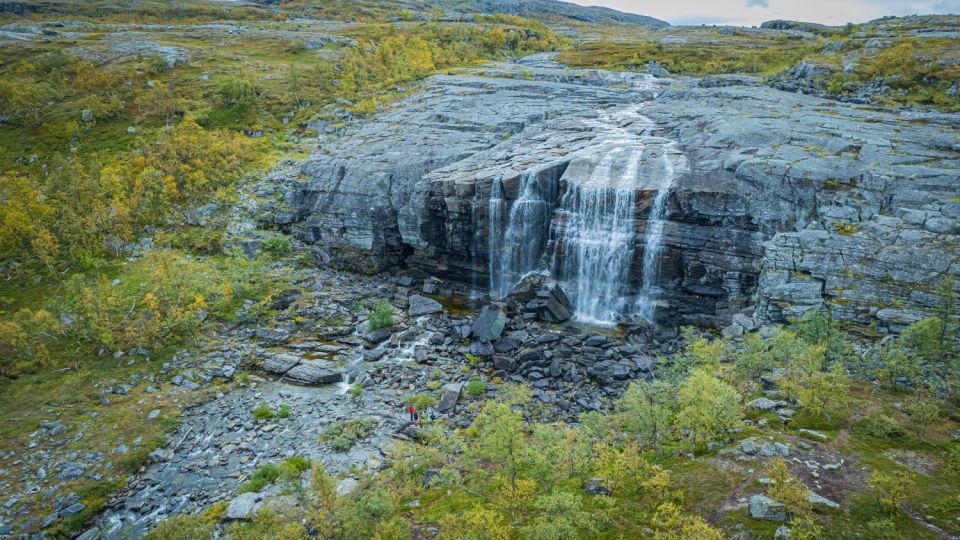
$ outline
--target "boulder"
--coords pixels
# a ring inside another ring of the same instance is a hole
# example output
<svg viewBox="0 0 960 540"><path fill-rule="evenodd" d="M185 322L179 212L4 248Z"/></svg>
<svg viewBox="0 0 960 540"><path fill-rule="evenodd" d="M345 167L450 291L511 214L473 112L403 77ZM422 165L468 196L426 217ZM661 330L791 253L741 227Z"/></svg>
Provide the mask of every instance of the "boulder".
<svg viewBox="0 0 960 540"><path fill-rule="evenodd" d="M469 347L470 354L481 357L494 355L494 349L490 342L485 340L474 340Z"/></svg>
<svg viewBox="0 0 960 540"><path fill-rule="evenodd" d="M506 305L494 303L484 306L471 326L471 335L479 339L492 341L499 339L506 324L508 319L508 315Z"/></svg>
<svg viewBox="0 0 960 540"><path fill-rule="evenodd" d="M779 407L785 406L786 402L779 400L775 401L765 397L761 397L747 403L747 406L754 409L766 412L771 411Z"/></svg>
<svg viewBox="0 0 960 540"><path fill-rule="evenodd" d="M512 358L505 356L499 356L499 355L494 358L494 367L501 370L511 372L516 369L516 361Z"/></svg>
<svg viewBox="0 0 960 540"><path fill-rule="evenodd" d="M306 361L288 371L285 376L286 379L303 384L312 385L336 383L342 381L342 372L333 370L325 363Z"/></svg>
<svg viewBox="0 0 960 540"><path fill-rule="evenodd" d="M510 291L508 299L522 304L524 313L543 321L555 323L564 322L570 319L573 314L572 304L558 283L542 275L531 275L526 277Z"/></svg>
<svg viewBox="0 0 960 540"><path fill-rule="evenodd" d="M300 363L300 358L291 354L276 354L264 360L261 365L263 371L279 375L284 375L295 366Z"/></svg>
<svg viewBox="0 0 960 540"><path fill-rule="evenodd" d="M256 493L249 492L240 495L231 500L227 507L224 516L226 520L246 520L252 518L261 505L261 496Z"/></svg>
<svg viewBox="0 0 960 540"><path fill-rule="evenodd" d="M370 345L376 345L385 341L391 337L392 333L392 328L386 327L367 332L364 336L364 341Z"/></svg>
<svg viewBox="0 0 960 540"><path fill-rule="evenodd" d="M452 383L444 386L444 391L437 408L440 413L453 413L461 393L463 385L462 383Z"/></svg>
<svg viewBox="0 0 960 540"><path fill-rule="evenodd" d="M599 478L591 478L588 484L584 489L585 493L593 495L604 495L608 496L611 495L611 491L603 485L603 481Z"/></svg>
<svg viewBox="0 0 960 540"><path fill-rule="evenodd" d="M749 502L749 511L751 516L757 519L782 522L787 520L787 513L784 505L766 496L757 494L750 497Z"/></svg>
<svg viewBox="0 0 960 540"><path fill-rule="evenodd" d="M356 479L352 477L348 477L341 480L337 483L336 488L336 493L339 497L343 497L351 493L359 487L359 483Z"/></svg>
<svg viewBox="0 0 960 540"><path fill-rule="evenodd" d="M839 509L841 505L812 491L809 491L806 498L807 502L808 502L814 505L831 509Z"/></svg>
<svg viewBox="0 0 960 540"><path fill-rule="evenodd" d="M443 309L442 305L438 302L430 298L419 295L411 295L409 298L409 305L408 312L410 316L414 317L441 312Z"/></svg>

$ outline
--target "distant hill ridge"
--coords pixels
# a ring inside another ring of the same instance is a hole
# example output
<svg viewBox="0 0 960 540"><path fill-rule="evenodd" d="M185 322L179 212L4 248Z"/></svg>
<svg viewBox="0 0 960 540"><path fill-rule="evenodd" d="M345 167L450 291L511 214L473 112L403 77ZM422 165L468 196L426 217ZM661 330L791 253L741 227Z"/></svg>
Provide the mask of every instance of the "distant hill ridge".
<svg viewBox="0 0 960 540"><path fill-rule="evenodd" d="M583 22L598 23L612 23L629 24L654 27L665 27L671 25L667 22L648 16L618 11L610 8L595 6L586 6L555 0L435 0L435 4L439 7L453 11L494 14L500 13L539 18L547 16L561 17Z"/></svg>
<svg viewBox="0 0 960 540"><path fill-rule="evenodd" d="M669 23L652 17L619 11L609 8L597 6L585 6L557 0L374 0L364 3L369 8L400 12L407 10L417 12L432 8L438 8L452 15L489 14L506 14L556 22L557 19L599 24L622 24L652 27L668 27ZM256 4L267 5L279 4L282 0L253 0ZM323 6L325 2L303 2L307 5Z"/></svg>

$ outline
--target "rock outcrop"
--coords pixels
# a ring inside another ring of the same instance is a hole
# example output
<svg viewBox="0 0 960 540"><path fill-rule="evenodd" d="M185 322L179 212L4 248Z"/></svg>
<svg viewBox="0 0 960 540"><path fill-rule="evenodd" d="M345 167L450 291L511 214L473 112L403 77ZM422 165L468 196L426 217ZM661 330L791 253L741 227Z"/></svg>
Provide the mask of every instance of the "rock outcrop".
<svg viewBox="0 0 960 540"><path fill-rule="evenodd" d="M756 312L757 320L779 321L829 303L838 317L884 331L900 329L938 304L933 288L946 277L959 274L960 115L899 112L846 104L762 86L750 78L667 81L645 75L564 69L542 54L514 65L498 65L466 75L433 77L425 91L395 105L315 154L302 169L307 181L288 195L283 222L305 241L319 245L331 265L373 272L395 265L408 265L486 289L491 282L490 199L497 185L507 211L515 203L523 173L533 174L544 203L555 209L553 220L528 241L541 245L539 270L554 272L565 253L557 241L566 223L557 208L571 184L585 182L611 146L597 143L605 130L619 130L645 144L637 166L635 241L624 296L636 295L643 282L644 235L662 173L661 159L669 152L683 158L670 191L656 280L661 290L655 308L657 322L725 327L736 314ZM639 104L644 121L624 115L618 124L600 126L597 117L612 117Z"/></svg>

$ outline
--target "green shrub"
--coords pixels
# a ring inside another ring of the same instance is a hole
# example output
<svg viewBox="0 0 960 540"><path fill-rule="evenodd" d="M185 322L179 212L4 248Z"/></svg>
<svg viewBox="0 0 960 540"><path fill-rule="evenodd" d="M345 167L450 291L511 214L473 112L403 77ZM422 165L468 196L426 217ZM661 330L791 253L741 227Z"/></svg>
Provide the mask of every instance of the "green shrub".
<svg viewBox="0 0 960 540"><path fill-rule="evenodd" d="M274 256L281 256L289 254L292 250L290 239L285 235L277 234L268 238L262 242L261 246L264 251Z"/></svg>
<svg viewBox="0 0 960 540"><path fill-rule="evenodd" d="M226 108L237 109L245 109L255 104L257 100L257 90L254 84L247 79L234 76L226 76L220 80L217 93L220 104Z"/></svg>
<svg viewBox="0 0 960 540"><path fill-rule="evenodd" d="M251 479L239 487L237 491L240 494L248 492L255 492L259 491L269 484L274 482L280 477L280 470L276 464L268 463L257 468Z"/></svg>
<svg viewBox="0 0 960 540"><path fill-rule="evenodd" d="M320 441L329 442L334 449L340 452L345 451L352 447L357 441L366 437L371 429L377 425L377 420L374 418L357 418L345 421L339 421L329 425L324 429L320 437Z"/></svg>
<svg viewBox="0 0 960 540"><path fill-rule="evenodd" d="M165 436L158 436L146 442L140 446L129 451L120 458L118 464L120 469L131 474L137 473L141 468L147 464L149 454L156 449L166 444L166 440Z"/></svg>
<svg viewBox="0 0 960 540"><path fill-rule="evenodd" d="M278 419L284 419L289 417L292 407L288 404L281 404L278 410L274 416Z"/></svg>
<svg viewBox="0 0 960 540"><path fill-rule="evenodd" d="M423 411L437 404L437 398L429 394L422 394L410 395L403 400L406 405L413 405L417 411Z"/></svg>
<svg viewBox="0 0 960 540"><path fill-rule="evenodd" d="M343 435L336 435L331 441L331 445L334 450L340 452L344 452L348 450L352 447L355 442L355 440L349 438Z"/></svg>
<svg viewBox="0 0 960 540"><path fill-rule="evenodd" d="M869 416L857 423L853 428L855 432L875 438L887 440L894 440L901 439L906 435L904 430L891 418L885 415L880 414Z"/></svg>
<svg viewBox="0 0 960 540"><path fill-rule="evenodd" d="M253 409L252 413L252 417L257 420L269 420L274 418L274 412L272 408L268 405L263 402Z"/></svg>
<svg viewBox="0 0 960 540"><path fill-rule="evenodd" d="M394 322L394 313L393 306L385 300L379 300L374 306L370 313L368 318L369 322L369 330L376 330L393 326Z"/></svg>
<svg viewBox="0 0 960 540"><path fill-rule="evenodd" d="M307 458L300 456L294 456L282 461L278 466L279 477L288 480L296 480L305 471L310 469L313 463Z"/></svg>
<svg viewBox="0 0 960 540"><path fill-rule="evenodd" d="M478 396L483 395L486 391L487 387L487 383L483 380L475 377L468 382L467 387L467 391L469 395L474 396Z"/></svg>
<svg viewBox="0 0 960 540"><path fill-rule="evenodd" d="M197 540L214 537L216 522L205 515L190 515L184 514L171 517L160 522L145 535L143 540Z"/></svg>

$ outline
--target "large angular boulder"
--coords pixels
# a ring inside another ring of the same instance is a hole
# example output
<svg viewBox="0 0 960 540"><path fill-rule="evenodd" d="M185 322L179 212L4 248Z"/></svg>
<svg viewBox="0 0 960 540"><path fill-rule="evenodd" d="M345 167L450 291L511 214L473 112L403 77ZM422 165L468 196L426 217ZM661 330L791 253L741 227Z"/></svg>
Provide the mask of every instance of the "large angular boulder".
<svg viewBox="0 0 960 540"><path fill-rule="evenodd" d="M408 312L410 316L414 317L441 312L443 309L442 305L438 302L430 298L419 295L411 295L409 298L409 305Z"/></svg>
<svg viewBox="0 0 960 540"><path fill-rule="evenodd" d="M444 386L443 394L438 405L439 412L444 413L453 413L460 396L462 390L463 384L459 383L452 383Z"/></svg>
<svg viewBox="0 0 960 540"><path fill-rule="evenodd" d="M482 340L494 341L500 337L508 319L507 307L503 304L494 303L483 307L471 327L471 335Z"/></svg>

